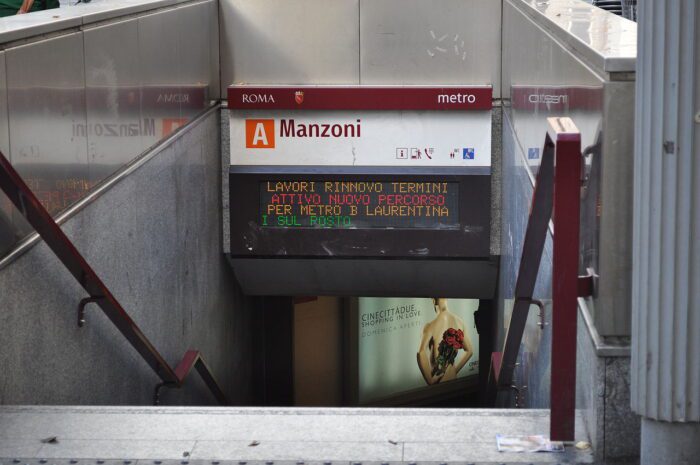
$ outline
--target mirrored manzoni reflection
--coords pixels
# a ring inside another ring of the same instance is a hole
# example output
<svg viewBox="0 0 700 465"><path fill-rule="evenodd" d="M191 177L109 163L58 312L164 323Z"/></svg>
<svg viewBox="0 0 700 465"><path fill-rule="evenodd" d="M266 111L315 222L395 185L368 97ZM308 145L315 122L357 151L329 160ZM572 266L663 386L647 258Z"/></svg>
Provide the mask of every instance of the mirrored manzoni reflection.
<svg viewBox="0 0 700 465"><path fill-rule="evenodd" d="M85 100L83 66L82 36L78 32L51 39L11 48L6 51L6 58L11 161L26 183L52 215L62 210L83 196L89 190L87 150L87 137L73 134L73 125L85 121Z"/></svg>
<svg viewBox="0 0 700 465"><path fill-rule="evenodd" d="M0 50L0 148L45 208L55 217L83 198L99 184L187 123L210 105L212 35L207 27L216 11L210 3L201 3L149 12L121 21L86 24L83 30L41 39L32 34L23 43ZM10 251L19 240L34 231L3 195L0 199L0 258ZM30 16L0 19L10 29L15 26L52 21L44 12ZM82 5L70 8L70 16L81 15ZM35 0L34 8L48 0ZM182 30L193 31L183 38Z"/></svg>

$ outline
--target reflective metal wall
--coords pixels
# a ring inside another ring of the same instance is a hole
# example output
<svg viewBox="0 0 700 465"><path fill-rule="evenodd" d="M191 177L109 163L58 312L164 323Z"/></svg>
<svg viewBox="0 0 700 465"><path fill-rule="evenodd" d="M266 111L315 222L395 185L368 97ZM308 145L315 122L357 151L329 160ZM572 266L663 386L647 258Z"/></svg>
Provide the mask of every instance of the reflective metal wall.
<svg viewBox="0 0 700 465"><path fill-rule="evenodd" d="M520 148L515 129L510 119L504 118L503 132L502 185L503 192L502 203L502 234L498 301L500 334L504 336L509 324L510 317L514 303L514 295L517 273L523 249L523 245L533 190L531 174L524 163L523 152ZM524 396L519 396L517 407L547 408L549 404L551 330L541 330L539 326L539 310L533 305L529 311L526 328L519 353L518 367L515 371L514 384L519 387L528 386ZM533 296L544 303L546 319L551 323L552 269L553 243L552 237L549 233L545 244ZM498 346L502 347L503 341Z"/></svg>
<svg viewBox="0 0 700 465"><path fill-rule="evenodd" d="M9 132L11 161L25 181L51 213L56 213L83 196L89 189L87 146L87 136L74 130L86 123L83 44L82 33L73 33L6 49L6 60ZM20 221L16 213L16 221Z"/></svg>
<svg viewBox="0 0 700 465"><path fill-rule="evenodd" d="M0 148L51 213L55 215L85 196L93 187L180 127L210 105L212 98L218 98L218 8L214 0L197 2L178 2L167 8L153 2L151 8L162 8L122 18L115 12L106 22L104 16L85 15L78 31L52 33L51 37L26 39L20 44L8 43L0 54ZM0 200L0 256L7 252L30 229L2 196ZM69 12L77 15L81 10L76 7Z"/></svg>
<svg viewBox="0 0 700 465"><path fill-rule="evenodd" d="M285 0L221 0L221 92L234 83L269 84L378 85L387 84L481 84L494 86L494 96L499 98L501 2L492 0L443 0L437 4L424 0L300 0L292 2Z"/></svg>
<svg viewBox="0 0 700 465"><path fill-rule="evenodd" d="M422 0L360 0L360 71L361 83L371 85L394 84L445 84L494 85L494 98L500 98L500 68L501 2L490 0L445 0L438 2Z"/></svg>
<svg viewBox="0 0 700 465"><path fill-rule="evenodd" d="M359 0L221 0L221 89L224 96L228 86L234 83L276 84L359 84L359 78L359 16Z"/></svg>
<svg viewBox="0 0 700 465"><path fill-rule="evenodd" d="M630 270L632 167L633 144L634 60L625 55L629 49L627 40L636 29L627 31L627 21L577 1L539 2L532 0L506 0L503 9L503 33L502 92L504 101L503 148L503 200L502 247L499 302L503 328L507 328L522 248L530 201L543 147L548 117L570 116L582 133L582 147L585 153L585 177L582 192L582 234L580 248L581 275L590 267L599 277L594 298L587 301L598 332L603 336L625 337L630 331L629 274ZM524 336L520 364L517 370L518 385L527 387L527 407L547 407L549 403L549 364L551 349L551 327L538 327L537 310L533 305ZM535 297L546 302L546 321L551 322L552 235L548 236L539 274Z"/></svg>
<svg viewBox="0 0 700 465"><path fill-rule="evenodd" d="M15 227L13 223L13 210L9 200L2 191L0 194L0 256L7 252L19 238ZM9 128L7 118L7 82L5 68L6 57L4 52L0 52L0 150L6 157L10 158L9 139Z"/></svg>
<svg viewBox="0 0 700 465"><path fill-rule="evenodd" d="M90 28L84 31L86 69L85 74L87 121L85 126L77 128L77 133L84 134L89 138L88 151L90 163L90 179L97 181L129 161L134 154L141 153L146 147L144 131L145 126L141 118L141 78L139 56L132 51L138 50L138 20L135 19L108 25Z"/></svg>

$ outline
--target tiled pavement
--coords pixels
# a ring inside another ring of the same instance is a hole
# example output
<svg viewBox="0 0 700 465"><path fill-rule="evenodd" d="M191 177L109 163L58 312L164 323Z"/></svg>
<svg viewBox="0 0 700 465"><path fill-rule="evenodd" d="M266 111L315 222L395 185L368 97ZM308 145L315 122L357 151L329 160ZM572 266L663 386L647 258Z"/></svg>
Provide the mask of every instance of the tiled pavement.
<svg viewBox="0 0 700 465"><path fill-rule="evenodd" d="M0 406L0 465L325 465L370 465L408 463L513 464L593 463L593 452L567 447L566 453L499 453L496 449L496 433L513 435L548 434L550 414L545 410L427 409L346 409L131 407L20 407ZM577 440L587 440L580 417L577 417Z"/></svg>

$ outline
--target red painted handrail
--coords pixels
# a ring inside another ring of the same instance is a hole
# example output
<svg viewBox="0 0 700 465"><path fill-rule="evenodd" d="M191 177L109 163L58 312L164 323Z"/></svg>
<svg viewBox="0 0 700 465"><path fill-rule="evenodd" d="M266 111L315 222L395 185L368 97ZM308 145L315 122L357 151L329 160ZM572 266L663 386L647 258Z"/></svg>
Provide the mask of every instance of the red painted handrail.
<svg viewBox="0 0 700 465"><path fill-rule="evenodd" d="M553 301L552 322L551 377L550 400L550 439L557 441L573 441L575 430L577 312L580 228L581 176L581 164L582 160L580 132L569 118L549 118L550 133L555 145L555 171L553 207L554 237L553 246L552 297Z"/></svg>
<svg viewBox="0 0 700 465"><path fill-rule="evenodd" d="M4 155L0 152L0 187L17 209L32 226L67 269L90 296L81 303L82 310L87 302L95 302L115 326L158 376L163 381L159 386L181 387L192 367L196 367L208 387L222 405L228 404L226 397L197 351L188 351L176 369L172 369L124 309L58 225L29 188ZM79 316L79 325L82 326L83 320Z"/></svg>
<svg viewBox="0 0 700 465"><path fill-rule="evenodd" d="M541 303L532 299L550 220L554 221L552 300L552 350L550 404L551 410L550 439L560 441L574 441L575 408L577 297L583 293L589 295L591 288L591 279L578 277L581 170L581 140L579 131L569 118L548 118L549 129L545 141L542 159L537 175L515 288L515 301L505 341L503 352L493 353L489 384L497 390L509 390L513 387L513 376L530 306L535 303L543 309Z"/></svg>

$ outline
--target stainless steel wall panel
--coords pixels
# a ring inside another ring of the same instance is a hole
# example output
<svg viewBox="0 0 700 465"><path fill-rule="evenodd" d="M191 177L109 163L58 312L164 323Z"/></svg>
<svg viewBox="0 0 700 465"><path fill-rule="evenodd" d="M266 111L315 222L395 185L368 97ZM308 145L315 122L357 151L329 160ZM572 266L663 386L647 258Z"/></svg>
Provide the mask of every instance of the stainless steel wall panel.
<svg viewBox="0 0 700 465"><path fill-rule="evenodd" d="M18 229L14 224L13 215L13 207L9 200L3 192L0 192L0 257L10 250L14 245L18 239ZM7 84L6 77L5 56L5 52L0 52L0 149L5 157L11 160L9 145L9 134L7 104Z"/></svg>
<svg viewBox="0 0 700 465"><path fill-rule="evenodd" d="M210 33L212 20L211 13L211 1L182 7L175 10L177 14L179 27L178 40L178 50L180 69L180 93L181 115L183 121L191 118L208 106L209 98L209 91L212 80L211 75L211 58Z"/></svg>
<svg viewBox="0 0 700 465"><path fill-rule="evenodd" d="M73 33L62 36L7 49L6 54L10 148L13 164L51 213L56 213L84 195L89 188L87 146L87 137L79 130L86 125L85 86L82 34Z"/></svg>
<svg viewBox="0 0 700 465"><path fill-rule="evenodd" d="M542 1L538 0L505 0L510 4L515 5L525 14L554 35L564 48L575 50L576 55L600 72L615 72L622 73L635 71L637 31L636 23L630 21L596 6L590 5L591 1L568 0Z"/></svg>
<svg viewBox="0 0 700 465"><path fill-rule="evenodd" d="M0 51L0 148L10 159L49 211L54 214L68 207L88 192L90 188L185 124L220 95L218 5L215 0L139 0L126 5L115 0L107 0L62 13L69 16L49 28L55 33L62 27L81 27L82 31L42 39L36 35L45 29L48 11L27 16L27 23L3 32L5 51ZM32 229L0 195L0 240L0 254ZM26 39L20 45L7 47L8 40ZM117 18L129 15L123 22Z"/></svg>
<svg viewBox="0 0 700 465"><path fill-rule="evenodd" d="M91 181L98 182L131 160L146 148L143 137L144 129L149 126L141 120L141 96L140 67L138 51L138 22L136 19L88 29L84 30L87 123L82 132L87 134Z"/></svg>
<svg viewBox="0 0 700 465"><path fill-rule="evenodd" d="M359 10L358 0L300 0L292 2L284 0L220 0L221 38L222 93L231 83L270 84L359 84Z"/></svg>
<svg viewBox="0 0 700 465"><path fill-rule="evenodd" d="M9 138L8 105L7 98L7 82L6 65L5 52L0 52L0 150L11 162L11 156Z"/></svg>
<svg viewBox="0 0 700 465"><path fill-rule="evenodd" d="M519 266L523 251L523 239L526 231L531 200L534 189L531 179L531 174L525 162L525 155L516 139L516 134L510 118L506 115L503 122L502 184L503 188L502 208L501 252L499 278L499 317L502 345L510 320L515 299L515 288ZM544 304L547 325L543 331L538 326L538 311L534 305L529 312L514 380L517 387L527 386L527 395L519 399L521 405L530 408L549 408L549 361L551 341L552 281L552 264L553 244L551 234L547 233L544 249L533 296Z"/></svg>
<svg viewBox="0 0 700 465"><path fill-rule="evenodd" d="M360 77L362 84L485 84L494 86L494 97L500 98L501 2L490 0L446 0L435 2L420 0L360 0Z"/></svg>
<svg viewBox="0 0 700 465"><path fill-rule="evenodd" d="M207 3L209 7L208 17L208 21L210 56L210 76L211 80L209 89L210 99L214 100L222 97L226 98L226 94L221 92L220 75L220 39L219 2L213 0Z"/></svg>
<svg viewBox="0 0 700 465"><path fill-rule="evenodd" d="M505 2L503 14L503 96L510 102L506 107L522 150L527 156L527 163L534 176L539 165L539 154L531 151L541 150L547 128L546 117L565 116L572 117L582 132L582 146L586 147L595 143L602 119L604 78L595 73L563 47L550 35L527 16L522 13L509 2Z"/></svg>
<svg viewBox="0 0 700 465"><path fill-rule="evenodd" d="M179 36L185 34L180 28L178 9L174 9L143 16L138 19L139 54L142 88L142 119L148 122L148 127L144 132L144 140L147 146L151 146L183 124L181 113L181 67L179 63Z"/></svg>
<svg viewBox="0 0 700 465"><path fill-rule="evenodd" d="M624 337L607 340L606 336L625 336L629 334L630 312L629 292L630 236L630 180L632 158L633 94L631 81L611 81L611 76L600 69L591 68L589 61L551 29L551 20L523 13L519 8L527 2L548 15L549 4L518 0L504 0L503 5L503 40L502 91L504 99L503 201L502 226L501 284L498 299L505 330L514 299L513 293L534 177L539 166L548 116L570 116L582 131L582 147L587 154L585 161L586 180L582 189L580 272L591 266L599 276L595 297L586 302L594 317L595 330L607 341L625 341ZM526 407L549 407L550 354L552 350L551 325L541 329L536 325L537 310L532 309L529 316L515 377L517 387L528 386L520 402ZM599 397L595 404L582 404L591 423L627 418L625 392L623 387L616 395ZM551 291L552 259L550 235L547 240L539 271L537 297L545 303L545 320L551 323ZM588 33L592 42L605 41L610 35L603 29L596 29L580 15L572 14L568 30L574 35ZM635 438L634 430L624 441L598 440L594 445L604 456L614 449L628 451ZM602 359L595 365L584 359L579 365L615 367L624 365L610 364ZM585 327L578 334L590 339Z"/></svg>
<svg viewBox="0 0 700 465"><path fill-rule="evenodd" d="M581 250L581 272L590 267L600 275L595 301L588 306L593 310L597 330L604 336L625 336L630 332L629 278L631 258L629 244L631 240L629 209L631 190L633 107L633 85L631 81L611 82L610 75L587 65L581 54L549 31L549 22L524 13L520 8L524 8L522 0L506 0L503 6L503 96L507 98L506 115L512 124L515 140L524 156L521 162L529 168L530 177L536 174L547 124L546 117L565 116L572 117L582 132L582 147L589 155L585 158L587 181L583 191ZM569 30L578 33L590 25L586 16L573 15ZM604 40L604 34L591 32L590 41Z"/></svg>
<svg viewBox="0 0 700 465"><path fill-rule="evenodd" d="M505 98L510 98L510 88L519 85L533 86L537 85L550 86L558 85L562 86L601 87L605 77L597 74L558 42L543 28L513 6L512 1L505 1L504 5L503 18L503 92Z"/></svg>

